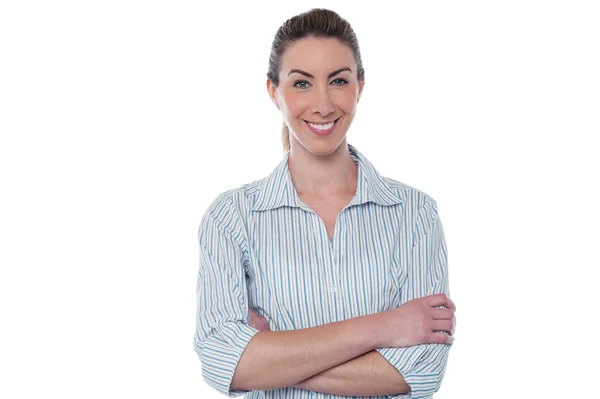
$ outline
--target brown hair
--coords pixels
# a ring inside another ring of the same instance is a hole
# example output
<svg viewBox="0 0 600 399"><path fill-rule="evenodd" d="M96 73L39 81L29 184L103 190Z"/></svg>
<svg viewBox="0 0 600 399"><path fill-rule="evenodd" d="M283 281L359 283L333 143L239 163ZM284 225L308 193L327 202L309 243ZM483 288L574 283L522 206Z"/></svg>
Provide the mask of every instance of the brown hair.
<svg viewBox="0 0 600 399"><path fill-rule="evenodd" d="M268 79L272 82L275 87L279 87L279 74L281 69L282 57L288 46L304 38L310 37L325 38L333 38L337 39L344 44L350 47L353 52L357 66L357 78L359 81L363 78L364 72L357 38L350 24L337 13L328 9L315 8L295 16L285 21L281 26L276 33L272 44L267 75ZM289 129L284 120L282 130L282 140L284 153L290 150L290 144Z"/></svg>

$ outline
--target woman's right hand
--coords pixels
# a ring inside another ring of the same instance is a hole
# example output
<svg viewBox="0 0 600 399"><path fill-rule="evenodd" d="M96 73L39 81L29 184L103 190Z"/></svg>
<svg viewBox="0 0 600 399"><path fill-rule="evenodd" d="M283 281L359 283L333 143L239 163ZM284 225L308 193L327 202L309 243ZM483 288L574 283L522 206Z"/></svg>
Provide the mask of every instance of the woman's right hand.
<svg viewBox="0 0 600 399"><path fill-rule="evenodd" d="M251 308L249 308L249 320L248 324L252 327L257 329L261 331L270 331L270 327L266 318L262 317Z"/></svg>
<svg viewBox="0 0 600 399"><path fill-rule="evenodd" d="M429 343L448 344L454 342L455 316L456 306L446 294L435 294L409 301L393 310L377 313L379 324L377 328L378 334L379 347L406 347ZM449 336L442 332L434 332L434 330L448 332ZM442 305L448 308L435 308Z"/></svg>

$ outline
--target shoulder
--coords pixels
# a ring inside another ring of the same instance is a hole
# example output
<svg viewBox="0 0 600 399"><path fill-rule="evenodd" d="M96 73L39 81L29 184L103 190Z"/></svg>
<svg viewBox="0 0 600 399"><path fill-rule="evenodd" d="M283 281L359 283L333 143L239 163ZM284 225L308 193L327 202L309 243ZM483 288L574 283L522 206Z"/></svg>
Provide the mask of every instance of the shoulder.
<svg viewBox="0 0 600 399"><path fill-rule="evenodd" d="M437 202L432 196L420 189L387 177L382 177L390 189L396 193L401 198L405 208L408 208L414 212L418 213L424 209L424 207L437 207Z"/></svg>
<svg viewBox="0 0 600 399"><path fill-rule="evenodd" d="M250 183L246 183L238 187L229 189L221 192L215 195L207 208L206 213L216 217L222 218L229 214L237 212L244 213L250 206L256 194L263 179L261 179Z"/></svg>
<svg viewBox="0 0 600 399"><path fill-rule="evenodd" d="M439 222L438 206L436 200L430 195L422 190L396 180L387 177L383 177L384 180L392 190L402 198L402 207L405 217L407 217L413 227L414 231L417 236L423 235L434 223Z"/></svg>
<svg viewBox="0 0 600 399"><path fill-rule="evenodd" d="M246 183L238 187L225 190L214 195L211 200L202 217L201 228L208 223L219 226L223 230L228 232L232 235L238 235L245 225L258 186L263 179L248 183Z"/></svg>

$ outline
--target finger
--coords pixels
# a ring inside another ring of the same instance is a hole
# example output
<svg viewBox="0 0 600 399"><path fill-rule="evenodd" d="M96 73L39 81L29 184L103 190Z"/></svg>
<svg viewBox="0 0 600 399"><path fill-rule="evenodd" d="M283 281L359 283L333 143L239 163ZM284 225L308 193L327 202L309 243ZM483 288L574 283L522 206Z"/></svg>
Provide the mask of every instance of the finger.
<svg viewBox="0 0 600 399"><path fill-rule="evenodd" d="M438 331L445 331L451 334L452 332L453 324L451 320L434 320L432 323L432 329Z"/></svg>
<svg viewBox="0 0 600 399"><path fill-rule="evenodd" d="M448 296L443 293L439 293L441 294L436 294L426 297L427 303L430 307L446 306L448 300Z"/></svg>
<svg viewBox="0 0 600 399"><path fill-rule="evenodd" d="M453 336L445 334L446 333L433 333L429 341L432 343L446 344L450 344L454 342L455 338Z"/></svg>
<svg viewBox="0 0 600 399"><path fill-rule="evenodd" d="M440 320L444 319L451 320L454 318L454 311L450 309L440 308L434 308L436 309L432 309L432 319L436 320Z"/></svg>
<svg viewBox="0 0 600 399"><path fill-rule="evenodd" d="M456 311L456 306L454 302L448 296L447 301L447 302L445 306L452 310Z"/></svg>
<svg viewBox="0 0 600 399"><path fill-rule="evenodd" d="M260 330L270 330L270 327L268 322L267 319L259 315L259 320L257 323L257 325Z"/></svg>
<svg viewBox="0 0 600 399"><path fill-rule="evenodd" d="M249 308L249 325L255 327L257 320L259 316L252 308Z"/></svg>

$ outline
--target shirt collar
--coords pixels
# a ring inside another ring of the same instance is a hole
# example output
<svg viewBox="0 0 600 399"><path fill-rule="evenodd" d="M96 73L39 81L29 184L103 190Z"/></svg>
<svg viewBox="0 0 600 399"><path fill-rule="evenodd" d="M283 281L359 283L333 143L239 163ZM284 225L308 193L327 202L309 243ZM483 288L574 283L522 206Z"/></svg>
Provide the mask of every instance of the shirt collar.
<svg viewBox="0 0 600 399"><path fill-rule="evenodd" d="M283 206L301 207L300 201L292 181L288 166L290 151L288 151L275 170L259 182L251 207L252 211L259 211L273 209ZM358 182L356 195L353 201L356 205L368 202L374 202L381 205L393 205L403 202L397 190L392 189L365 156L352 145L348 144L349 153L358 167Z"/></svg>

